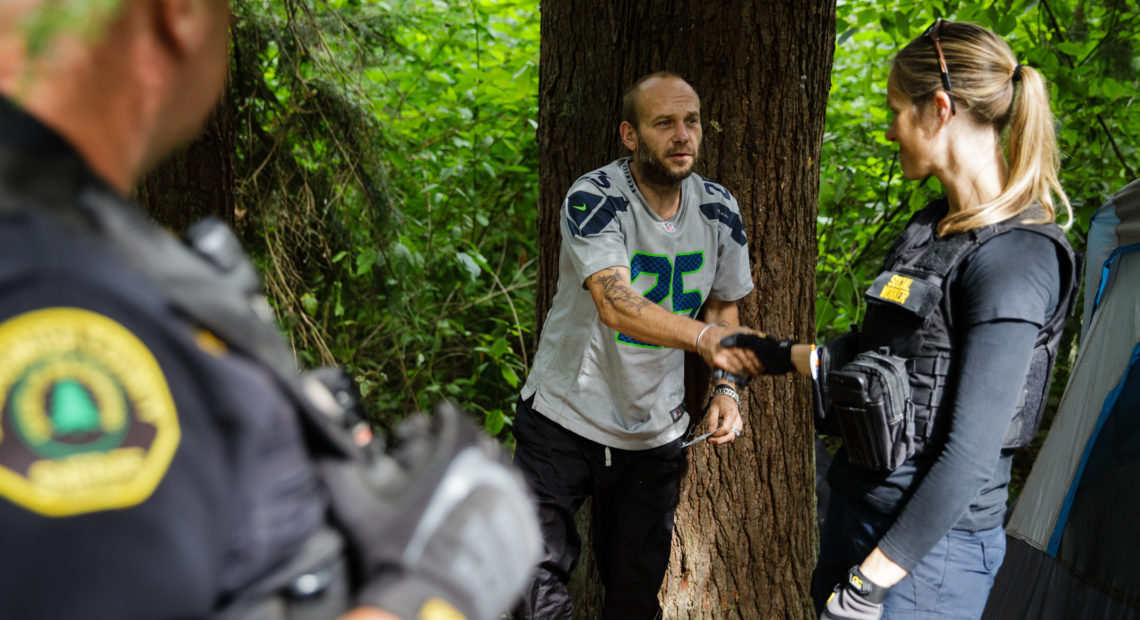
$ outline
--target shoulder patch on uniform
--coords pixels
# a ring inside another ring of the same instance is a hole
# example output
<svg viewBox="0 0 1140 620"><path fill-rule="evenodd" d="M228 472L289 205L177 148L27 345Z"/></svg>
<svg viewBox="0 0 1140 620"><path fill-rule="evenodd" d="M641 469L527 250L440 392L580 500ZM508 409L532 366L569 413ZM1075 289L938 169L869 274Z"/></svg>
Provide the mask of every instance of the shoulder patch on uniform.
<svg viewBox="0 0 1140 620"><path fill-rule="evenodd" d="M122 325L100 314L76 308L51 308L24 313L0 324L0 496L39 514L58 517L133 506L148 499L165 474L180 440L180 428L173 399L158 362L142 342Z"/></svg>
<svg viewBox="0 0 1140 620"><path fill-rule="evenodd" d="M925 318L930 315L941 299L943 294L942 289L937 285L922 279L918 279L898 272L886 271L879 275L865 293L866 297L882 301L904 308L917 316Z"/></svg>

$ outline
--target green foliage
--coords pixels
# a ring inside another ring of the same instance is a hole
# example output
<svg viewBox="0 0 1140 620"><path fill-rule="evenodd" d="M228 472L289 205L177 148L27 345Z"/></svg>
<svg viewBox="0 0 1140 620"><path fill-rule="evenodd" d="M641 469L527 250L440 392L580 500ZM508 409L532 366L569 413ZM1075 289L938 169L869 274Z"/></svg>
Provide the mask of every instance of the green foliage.
<svg viewBox="0 0 1140 620"><path fill-rule="evenodd" d="M538 15L536 2L492 2L481 0L460 5L444 2L406 4L403 9L418 25L400 36L401 51L385 69L373 69L370 78L387 83L386 95L375 110L402 142L387 154L391 184L405 215L402 222L407 232L395 245L397 256L388 258L389 275L404 288L408 334L438 332L445 341L428 343L427 357L417 402L427 398L462 398L467 408L484 413L488 431L501 432L527 366L526 345L532 322L535 250L532 232L536 215L537 168L533 133L537 114Z"/></svg>
<svg viewBox="0 0 1140 620"><path fill-rule="evenodd" d="M27 43L27 51L30 56L35 56L45 51L56 37L65 33L87 39L91 39L102 34L109 20L115 13L119 7L121 0L73 0L66 2L47 2L28 14L23 25Z"/></svg>
<svg viewBox="0 0 1140 620"><path fill-rule="evenodd" d="M538 12L536 0L448 2L360 2L333 0L315 6L293 0L241 7L236 29L234 84L243 134L252 138L239 156L244 236L258 247L271 296L305 366L339 361L355 373L371 414L389 427L406 412L448 398L482 417L491 434L503 432L528 361L526 346L533 319L537 171L533 130L537 111Z"/></svg>

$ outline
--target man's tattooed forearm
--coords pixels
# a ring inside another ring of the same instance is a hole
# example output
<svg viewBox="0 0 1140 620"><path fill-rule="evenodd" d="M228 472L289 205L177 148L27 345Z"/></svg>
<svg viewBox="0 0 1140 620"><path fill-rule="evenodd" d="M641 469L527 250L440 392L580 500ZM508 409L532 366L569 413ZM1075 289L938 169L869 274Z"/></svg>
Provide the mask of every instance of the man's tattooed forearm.
<svg viewBox="0 0 1140 620"><path fill-rule="evenodd" d="M632 289L616 273L598 274L594 279L594 283L602 287L603 294L608 304L614 307L623 307L633 311L640 317L643 308L653 305L649 300Z"/></svg>

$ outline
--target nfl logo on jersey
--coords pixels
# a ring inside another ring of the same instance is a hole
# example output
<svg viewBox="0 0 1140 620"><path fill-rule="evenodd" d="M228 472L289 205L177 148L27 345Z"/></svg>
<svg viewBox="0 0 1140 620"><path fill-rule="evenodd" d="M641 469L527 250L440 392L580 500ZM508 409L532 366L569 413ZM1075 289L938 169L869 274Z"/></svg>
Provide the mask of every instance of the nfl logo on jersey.
<svg viewBox="0 0 1140 620"><path fill-rule="evenodd" d="M671 233L676 232L676 228L671 222L667 221L661 223L665 231Z"/></svg>

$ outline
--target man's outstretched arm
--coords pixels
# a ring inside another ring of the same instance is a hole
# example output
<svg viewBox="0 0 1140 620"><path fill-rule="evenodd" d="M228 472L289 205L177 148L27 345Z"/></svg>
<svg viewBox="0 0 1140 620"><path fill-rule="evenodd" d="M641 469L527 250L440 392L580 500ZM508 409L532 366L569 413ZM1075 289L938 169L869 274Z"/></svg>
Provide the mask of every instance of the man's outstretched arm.
<svg viewBox="0 0 1140 620"><path fill-rule="evenodd" d="M761 367L755 356L747 349L722 347L719 341L730 334L751 331L738 326L728 327L700 321L670 312L650 301L631 287L629 268L616 266L598 271L588 277L586 283L596 306L601 320L607 327L643 342L689 351L697 351L710 366L727 370L736 374L751 375L758 373Z"/></svg>

